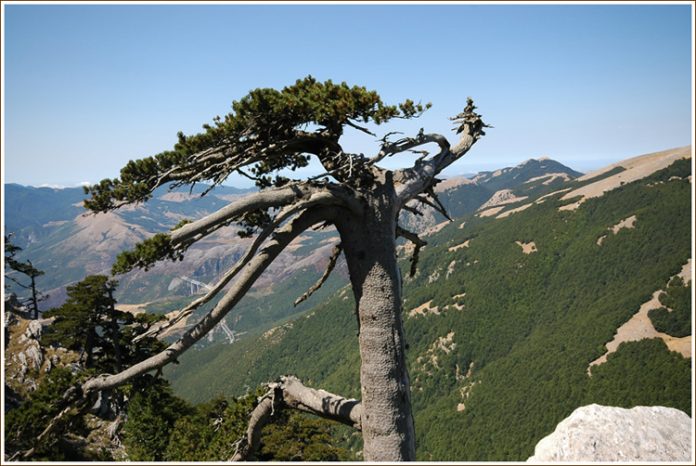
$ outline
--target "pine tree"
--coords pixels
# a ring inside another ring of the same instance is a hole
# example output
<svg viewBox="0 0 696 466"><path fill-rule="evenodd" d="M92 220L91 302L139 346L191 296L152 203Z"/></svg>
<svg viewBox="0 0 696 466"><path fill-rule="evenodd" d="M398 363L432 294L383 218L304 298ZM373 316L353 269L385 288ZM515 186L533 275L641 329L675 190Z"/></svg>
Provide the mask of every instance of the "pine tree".
<svg viewBox="0 0 696 466"><path fill-rule="evenodd" d="M81 360L87 369L97 365L108 370L120 370L121 364L120 336L118 326L118 318L114 306L113 290L118 286L116 282L103 275L92 275L73 285L67 287L67 301L61 306L44 313L48 317L56 317L54 323L48 327L43 337L43 342L50 345L57 345L80 352ZM114 354L115 361L110 360Z"/></svg>
<svg viewBox="0 0 696 466"><path fill-rule="evenodd" d="M409 202L429 205L446 214L434 191L438 173L466 154L487 128L469 98L462 113L453 118L460 140L453 146L443 135L425 133L422 129L414 136L393 140L394 131L382 136L379 150L371 157L349 151L340 144L346 128L376 136L365 124L378 126L392 120L417 118L429 107L407 99L397 104L386 104L377 92L358 86L318 81L310 76L282 89L257 89L232 104L232 112L203 126L204 131L188 137L179 132L179 140L172 150L126 164L117 179L106 179L85 190L90 196L83 205L94 212L107 212L128 204L147 201L158 186L174 187L202 182L218 185L234 173L253 179L260 191L230 204L204 218L180 226L169 234L158 234L119 256L111 272L124 273L135 267L147 269L161 259L181 259L190 245L232 222L242 227L241 235L257 235L246 254L220 280L209 293L185 307L160 328L170 327L224 290L224 295L207 315L163 351L115 375L95 377L81 386L85 396L126 383L131 379L172 362L219 323L291 241L310 228L333 225L341 237L322 279L297 301L305 299L323 284L341 252L345 256L355 299L360 332L358 340L361 362L361 402L304 387L296 378L287 377L269 387L269 394L255 408L247 435L233 458L253 458L262 426L276 407L299 407L362 429L365 459L372 461L414 460L415 438L410 399L410 384L406 366L402 310L402 282L396 258L396 237L401 236L415 244L413 273L422 239L398 225L399 214ZM292 179L277 172L305 168L313 157L325 168L325 174L307 179ZM415 151L420 155L412 166L394 171L379 166L384 159ZM434 154L422 149L430 144L438 150Z"/></svg>
<svg viewBox="0 0 696 466"><path fill-rule="evenodd" d="M45 274L45 272L35 268L30 260L23 262L17 260L15 256L18 252L22 251L22 248L13 244L11 240L12 234L4 236L5 268L24 275L29 279L29 284L24 283L18 279L14 278L11 273L6 272L6 277L20 287L30 291L30 296L23 300L22 304L27 305L35 320L39 318L39 308L38 303L47 297L37 290L36 278Z"/></svg>

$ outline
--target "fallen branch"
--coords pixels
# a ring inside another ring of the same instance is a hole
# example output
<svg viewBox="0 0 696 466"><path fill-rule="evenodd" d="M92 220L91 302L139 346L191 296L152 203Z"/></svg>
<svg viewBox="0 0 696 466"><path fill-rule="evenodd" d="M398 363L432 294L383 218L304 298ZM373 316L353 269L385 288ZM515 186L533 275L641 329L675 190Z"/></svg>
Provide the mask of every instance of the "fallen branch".
<svg viewBox="0 0 696 466"><path fill-rule="evenodd" d="M295 409L348 425L360 430L362 426L362 406L360 402L354 399L349 399L321 390L314 389L304 386L300 380L293 376L282 376L279 382L268 384L269 391L259 398L257 405L250 414L246 436L238 441L236 451L230 461L245 461L252 460L260 444L261 430L271 419L277 410L286 408Z"/></svg>

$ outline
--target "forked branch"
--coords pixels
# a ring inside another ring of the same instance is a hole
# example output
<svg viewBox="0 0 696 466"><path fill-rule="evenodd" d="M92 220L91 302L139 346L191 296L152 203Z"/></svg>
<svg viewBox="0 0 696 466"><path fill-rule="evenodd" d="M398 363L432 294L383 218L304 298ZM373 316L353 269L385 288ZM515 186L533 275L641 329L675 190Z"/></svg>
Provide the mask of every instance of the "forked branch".
<svg viewBox="0 0 696 466"><path fill-rule="evenodd" d="M475 110L473 100L469 98L464 111L452 119L460 126L455 129L460 136L460 141L451 148L445 137L441 135L427 135L420 134L415 138L404 138L386 149L389 156L395 149L401 151L413 148L428 142L437 142L442 150L434 156L424 159L419 159L413 167L396 171L394 177L397 193L401 206L404 206L407 202L434 185L435 176L455 161L464 156L477 140L485 134L484 128L491 127L482 121L481 117Z"/></svg>
<svg viewBox="0 0 696 466"><path fill-rule="evenodd" d="M146 337L155 336L172 327L177 323L191 314L202 305L208 302L222 290L249 262L254 256L264 241L275 232L278 227L290 217L298 212L320 205L332 205L339 206L344 205L333 194L327 191L318 191L310 196L307 200L290 204L279 211L272 222L265 227L257 236L242 258L203 296L195 300L166 321L156 324L146 332L136 337L133 341L138 341Z"/></svg>

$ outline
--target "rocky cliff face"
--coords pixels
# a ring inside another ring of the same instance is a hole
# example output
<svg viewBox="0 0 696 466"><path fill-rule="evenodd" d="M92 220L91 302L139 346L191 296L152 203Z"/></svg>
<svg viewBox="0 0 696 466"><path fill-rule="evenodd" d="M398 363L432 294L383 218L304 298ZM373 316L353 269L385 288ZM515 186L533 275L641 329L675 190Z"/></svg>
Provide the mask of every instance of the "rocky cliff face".
<svg viewBox="0 0 696 466"><path fill-rule="evenodd" d="M688 415L678 409L663 407L637 407L630 409L602 406L594 404L576 409L568 418L559 423L554 432L540 441L536 446L534 455L526 461L534 463L547 462L605 462L692 461L691 452L692 420Z"/></svg>
<svg viewBox="0 0 696 466"><path fill-rule="evenodd" d="M68 367L74 372L79 370L78 361L79 357L77 353L61 347L43 347L40 342L44 328L52 323L53 319L46 319L32 320L28 318L30 313L17 302L11 294L6 297L4 302L5 308L4 330L5 346L5 388L17 396L17 403L11 403L10 408L16 406L20 400L28 397L48 373L55 367Z"/></svg>

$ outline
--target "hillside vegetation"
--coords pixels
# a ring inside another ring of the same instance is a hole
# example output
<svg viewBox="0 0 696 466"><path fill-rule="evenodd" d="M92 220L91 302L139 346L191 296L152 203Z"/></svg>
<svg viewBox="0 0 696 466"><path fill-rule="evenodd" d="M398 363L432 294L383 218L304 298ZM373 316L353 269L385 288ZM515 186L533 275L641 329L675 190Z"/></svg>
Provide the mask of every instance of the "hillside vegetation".
<svg viewBox="0 0 696 466"><path fill-rule="evenodd" d="M514 167L478 174L473 180L451 179L438 185L439 196L454 219L453 223L426 206L415 204L424 214L400 220L422 233L428 244L421 252L416 277L407 279L412 251L407 243L398 247L404 280L404 312L419 460L523 460L531 455L535 444L578 406L594 403L618 406L655 405L672 406L691 414L691 352L692 315L690 271L691 159L681 159L667 166L662 153L627 160L593 175L582 176L555 161L533 159ZM305 234L227 317L228 333L219 328L164 371L175 392L161 379L150 380L141 395L133 395L120 436L123 445L111 452L102 451L108 437L92 445L90 439L109 427L76 424L77 436L45 458L118 458L126 454L130 460L211 461L227 459L245 426L246 418L261 385L287 373L297 375L305 384L360 399L356 317L344 261L340 261L330 280L309 300L294 308L292 302L318 278L334 241L331 230ZM27 257L40 258L52 283L65 283L110 264L119 244L170 226L181 218L201 215L242 192L229 189L216 197L197 199L189 208L187 192L160 193L152 202L106 219L80 217L73 192L10 186L12 209L55 203L61 207L41 210L32 224L17 216L17 236L26 246ZM117 296L141 303L124 307L161 315L194 300L174 284L183 274L208 283L238 257L219 255L222 243L244 244L232 229L193 252L190 262L164 264L149 272L124 276L125 291ZM335 460L360 458L361 438L346 427L293 414L266 428L259 458L267 460ZM31 396L15 386L9 425L27 434L12 438L13 448L40 431L57 408L48 402L61 391L62 371L46 373L36 370L37 391ZM636 321L651 328L627 338L619 330ZM672 161L690 151L689 147L666 152ZM15 383L17 357L12 356L7 368ZM646 162L665 167L646 177ZM65 263L79 248L91 250ZM676 338L682 354L670 351ZM661 337L634 341L642 335ZM61 383L44 385L41 378ZM188 324L201 318L197 311ZM57 350L47 348L46 359Z"/></svg>
<svg viewBox="0 0 696 466"><path fill-rule="evenodd" d="M573 211L558 208L575 200L553 195L505 218L465 215L427 238L429 244L422 252L417 277L404 283L405 313L428 302L431 312L413 315L405 321L419 460L523 460L531 455L535 444L578 406L596 402L627 407L642 404L672 406L691 414L691 361L669 351L660 339L625 343L589 376L587 365L605 352L604 345L655 291L664 289L690 257L691 163L687 158L636 182L620 186L600 197L590 198ZM282 374L295 374L307 384L348 396L359 396L356 326L351 291L344 289L299 318L267 333L250 336L231 346L215 346L183 355L178 366L165 371L177 392L191 401L206 401L219 394L240 395ZM632 216L637 217L633 227L607 235L607 229ZM684 311L674 315L678 328L683 335ZM518 243L534 243L536 251L525 253ZM408 270L408 256L403 256L404 277ZM671 299L683 303L680 295Z"/></svg>

